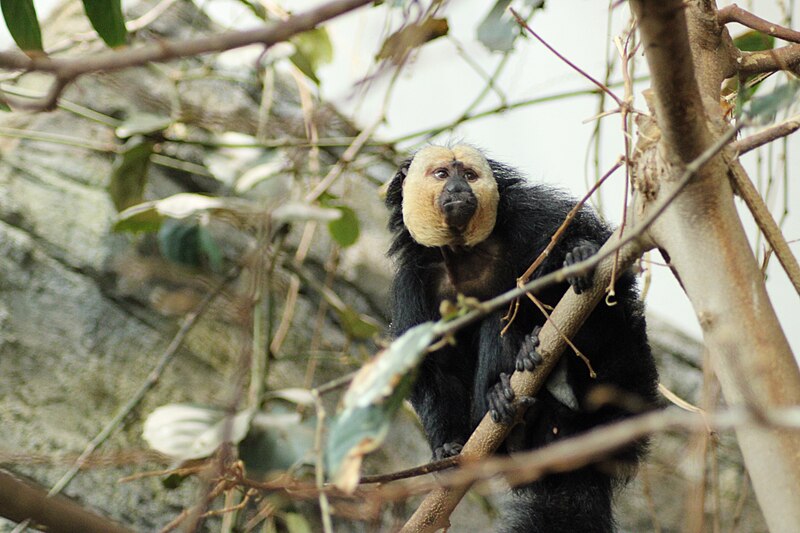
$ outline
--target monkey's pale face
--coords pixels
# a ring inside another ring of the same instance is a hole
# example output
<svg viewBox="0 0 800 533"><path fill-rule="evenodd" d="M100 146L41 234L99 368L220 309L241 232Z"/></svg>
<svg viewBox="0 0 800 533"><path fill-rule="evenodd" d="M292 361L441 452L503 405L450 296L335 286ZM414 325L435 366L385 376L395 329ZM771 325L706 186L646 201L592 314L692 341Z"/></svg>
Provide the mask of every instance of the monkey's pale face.
<svg viewBox="0 0 800 533"><path fill-rule="evenodd" d="M457 145L452 148L429 146L419 151L412 160L403 183L403 200L402 209L404 222L415 241L422 245L433 247L452 245L474 246L487 238L494 228L499 200L499 191L491 169L485 157L479 150L467 145ZM460 194L470 196L469 189L476 200L474 212L470 215L445 213L447 205L443 205L442 196L450 194L446 189L452 190L456 184ZM455 184L454 179L460 180Z"/></svg>

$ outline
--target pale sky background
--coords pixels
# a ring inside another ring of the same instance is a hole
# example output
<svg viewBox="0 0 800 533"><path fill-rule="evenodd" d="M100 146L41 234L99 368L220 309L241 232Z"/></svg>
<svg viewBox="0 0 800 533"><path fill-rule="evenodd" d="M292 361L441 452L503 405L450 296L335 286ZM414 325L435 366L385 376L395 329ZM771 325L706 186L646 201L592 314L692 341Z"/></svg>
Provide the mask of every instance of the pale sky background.
<svg viewBox="0 0 800 533"><path fill-rule="evenodd" d="M519 168L533 180L553 183L581 197L594 177L594 169L586 166L586 152L594 122L584 122L598 114L596 97L582 97L531 106L460 126L453 137L483 147L492 157ZM481 77L457 54L451 41L442 38L424 47L414 63L400 77L389 105L388 123L377 131L380 138L389 139L451 121L460 115L485 84ZM354 83L365 76L380 45L385 25L385 8L368 7L327 24L334 46L334 62L320 70L322 97L332 101L364 127L373 121L383 102L386 80L378 81L364 98L354 96ZM598 79L605 73L607 2L595 0L548 1L546 9L536 14L531 22L535 30L562 54ZM589 83L533 39L521 41L499 81L509 103L589 87ZM701 332L691 305L667 268L653 265L651 286L646 299L649 311L700 339ZM450 32L484 70L490 73L500 58L475 41L475 29L493 3L482 0L458 0L447 10ZM768 273L768 291L795 354L800 354L800 298L773 257ZM789 141L789 215L782 229L788 241L800 239L800 135L796 134ZM207 7L221 24L250 28L256 20L234 0L208 0L198 3ZM604 130L602 153L603 168L608 168L624 150L618 115L602 118ZM623 202L623 173L619 172L604 186L603 199L604 216L615 225L620 221ZM773 0L743 2L760 16L773 20L781 20ZM613 11L611 35L618 35L629 19L626 5ZM748 154L743 160L754 182L766 182L765 172L757 173L756 154ZM767 201L772 208L781 207L783 192L780 176L776 174L776 186ZM286 0L283 5L298 11L323 2L318 0ZM752 244L756 233L752 220L741 202L737 201ZM41 20L57 0L34 0ZM5 26L0 24L0 49L12 45ZM494 107L500 100L492 94L477 110ZM800 27L800 5L794 11L795 28ZM795 255L800 254L800 241L790 245ZM642 98L637 95L636 107L645 108ZM731 28L734 37L743 29ZM800 107L796 103L791 113L797 114ZM640 75L647 67L642 61ZM657 253L652 259L662 261Z"/></svg>

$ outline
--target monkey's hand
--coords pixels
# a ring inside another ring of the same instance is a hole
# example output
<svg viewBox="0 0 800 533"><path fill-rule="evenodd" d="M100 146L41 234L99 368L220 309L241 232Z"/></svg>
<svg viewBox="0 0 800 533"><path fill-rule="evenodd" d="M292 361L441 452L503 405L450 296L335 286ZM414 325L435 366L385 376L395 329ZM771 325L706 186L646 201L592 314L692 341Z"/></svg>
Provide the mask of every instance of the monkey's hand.
<svg viewBox="0 0 800 533"><path fill-rule="evenodd" d="M448 442L443 445L436 448L433 452L433 461L438 461L460 454L462 450L463 445L458 442Z"/></svg>
<svg viewBox="0 0 800 533"><path fill-rule="evenodd" d="M516 414L516 410L513 404L515 394L511 386L509 374L501 373L499 382L488 391L487 396L487 400L490 414L494 422L499 424L510 425L515 422ZM535 403L535 398L526 396L519 399L526 408Z"/></svg>
<svg viewBox="0 0 800 533"><path fill-rule="evenodd" d="M573 249L565 255L564 266L567 267L587 259L593 255L600 249L595 243L585 242L573 248ZM593 285L594 269L583 276L571 277L567 279L576 294L580 294L585 291L590 289Z"/></svg>
<svg viewBox="0 0 800 533"><path fill-rule="evenodd" d="M538 335L543 327L537 325L530 334L526 335L518 352L515 367L517 371L525 371L532 372L542 361L542 356L535 350L539 345Z"/></svg>

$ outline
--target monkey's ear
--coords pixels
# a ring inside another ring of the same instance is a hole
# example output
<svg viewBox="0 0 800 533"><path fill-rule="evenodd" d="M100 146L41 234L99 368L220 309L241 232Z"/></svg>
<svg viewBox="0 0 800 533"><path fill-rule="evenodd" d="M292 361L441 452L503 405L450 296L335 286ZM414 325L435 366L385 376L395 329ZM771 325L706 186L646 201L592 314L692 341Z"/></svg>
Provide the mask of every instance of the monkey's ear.
<svg viewBox="0 0 800 533"><path fill-rule="evenodd" d="M389 183L386 195L386 205L392 208L401 208L403 194L402 192L412 159L408 159L402 162L395 175Z"/></svg>

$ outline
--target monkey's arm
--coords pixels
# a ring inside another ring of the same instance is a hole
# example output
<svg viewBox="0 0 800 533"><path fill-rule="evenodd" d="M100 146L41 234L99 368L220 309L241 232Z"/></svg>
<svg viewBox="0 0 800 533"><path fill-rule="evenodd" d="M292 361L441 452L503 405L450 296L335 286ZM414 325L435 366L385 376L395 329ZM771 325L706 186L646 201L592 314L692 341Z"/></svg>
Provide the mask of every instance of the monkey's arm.
<svg viewBox="0 0 800 533"><path fill-rule="evenodd" d="M434 454L434 459L441 459L458 453L471 432L469 425L470 395L467 387L473 368L468 355L459 354L456 348L448 346L428 355L421 365L410 398L412 404L420 419ZM392 300L393 312L392 333L396 338L410 328L425 321L437 319L437 314L426 299L425 281L422 272L411 265L405 265L398 270L392 286Z"/></svg>

